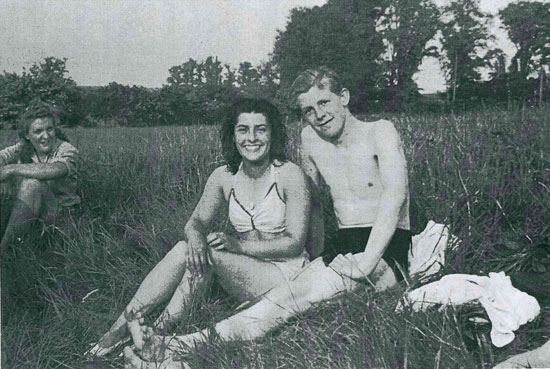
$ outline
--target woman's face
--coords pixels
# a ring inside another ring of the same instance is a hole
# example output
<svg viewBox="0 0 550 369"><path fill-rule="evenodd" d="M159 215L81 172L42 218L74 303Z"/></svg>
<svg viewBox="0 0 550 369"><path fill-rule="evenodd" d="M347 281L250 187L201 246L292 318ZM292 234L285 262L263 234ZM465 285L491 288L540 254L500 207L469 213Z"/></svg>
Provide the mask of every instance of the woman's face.
<svg viewBox="0 0 550 369"><path fill-rule="evenodd" d="M258 113L241 113L238 117L237 122L234 129L235 141L237 149L243 160L255 163L262 162L270 159L271 129L264 114Z"/></svg>
<svg viewBox="0 0 550 369"><path fill-rule="evenodd" d="M51 153L55 148L56 140L55 129L53 121L51 118L36 118L30 125L26 137L31 143L38 155L47 155Z"/></svg>

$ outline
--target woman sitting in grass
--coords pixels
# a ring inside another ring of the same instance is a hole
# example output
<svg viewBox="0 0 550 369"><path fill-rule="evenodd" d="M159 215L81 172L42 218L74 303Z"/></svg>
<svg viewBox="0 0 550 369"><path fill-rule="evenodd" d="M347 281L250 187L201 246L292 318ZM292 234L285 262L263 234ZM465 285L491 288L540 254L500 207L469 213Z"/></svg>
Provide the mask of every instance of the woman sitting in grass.
<svg viewBox="0 0 550 369"><path fill-rule="evenodd" d="M19 132L20 142L14 145L0 150L0 182L11 181L15 187L14 203L0 246L0 252L3 257L7 245L15 240L33 220L38 218L48 223L53 223L62 209L73 206L79 203L80 199L76 194L76 179L78 163L78 150L69 143L65 135L56 127L57 115L52 106L35 98L24 113L20 122Z"/></svg>
<svg viewBox="0 0 550 369"><path fill-rule="evenodd" d="M124 311L110 329L88 353L101 356L111 351L128 337L128 321L137 315L142 315L164 301L170 300L156 322L157 329L163 329L180 317L193 289L204 280L203 267L211 267L222 288L239 300L243 301L263 294L277 286L285 283L307 263L309 258L304 246L308 227L310 197L305 176L299 167L285 160L285 132L278 109L265 100L242 99L232 106L230 115L221 130L222 148L227 164L214 170L207 182L202 196L185 227L186 241L179 241L147 276ZM230 234L222 232L209 233L209 228L219 215L226 213L235 232Z"/></svg>

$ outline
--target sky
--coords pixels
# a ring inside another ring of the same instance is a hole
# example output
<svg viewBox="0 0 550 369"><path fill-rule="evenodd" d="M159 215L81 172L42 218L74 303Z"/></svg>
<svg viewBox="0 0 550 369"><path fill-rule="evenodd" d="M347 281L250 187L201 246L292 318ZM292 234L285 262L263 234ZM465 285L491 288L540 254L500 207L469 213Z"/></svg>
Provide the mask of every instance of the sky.
<svg viewBox="0 0 550 369"><path fill-rule="evenodd" d="M284 29L292 8L299 6L312 6L325 4L325 0L103 0L0 0L0 71L21 73L26 68L48 56L65 57L70 76L80 85L105 85L113 81L124 84L151 87L159 87L166 82L169 67L181 64L189 59L203 60L209 56L217 56L219 60L236 68L244 60L256 65L268 59L268 54L272 51L277 29ZM434 58L425 60L415 78L419 86L427 93L444 89L444 81L437 62ZM482 10L494 13L506 6L511 0L481 0ZM500 36L499 47L513 54L514 49L502 32L496 32ZM497 23L492 28L499 28Z"/></svg>

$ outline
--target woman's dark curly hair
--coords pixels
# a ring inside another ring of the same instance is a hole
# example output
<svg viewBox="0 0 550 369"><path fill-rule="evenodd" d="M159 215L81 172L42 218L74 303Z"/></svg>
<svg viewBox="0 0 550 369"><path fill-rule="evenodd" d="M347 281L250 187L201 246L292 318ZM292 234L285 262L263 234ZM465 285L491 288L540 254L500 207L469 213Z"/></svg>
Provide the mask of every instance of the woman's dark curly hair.
<svg viewBox="0 0 550 369"><path fill-rule="evenodd" d="M271 129L271 135L270 156L271 160L287 161L285 153L286 137L286 132L285 127L282 122L281 114L276 107L265 99L261 99L241 98L231 105L229 114L220 130L223 155L229 170L232 174L236 174L242 159L236 147L235 136L235 128L239 115L243 113L255 113L264 114Z"/></svg>
<svg viewBox="0 0 550 369"><path fill-rule="evenodd" d="M34 154L35 150L31 142L26 137L29 131L31 124L37 119L42 118L48 118L52 119L55 130L56 137L64 141L69 141L65 134L57 127L59 122L59 112L54 106L47 103L38 98L34 98L21 116L18 126L18 133L19 137L23 143L23 148L20 155L20 159L22 163L32 163L32 155Z"/></svg>

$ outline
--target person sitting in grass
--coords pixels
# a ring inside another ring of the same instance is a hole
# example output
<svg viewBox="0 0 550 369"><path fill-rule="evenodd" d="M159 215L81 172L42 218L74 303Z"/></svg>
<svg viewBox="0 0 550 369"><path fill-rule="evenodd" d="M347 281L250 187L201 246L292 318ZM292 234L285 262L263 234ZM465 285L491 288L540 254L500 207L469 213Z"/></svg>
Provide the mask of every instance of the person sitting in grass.
<svg viewBox="0 0 550 369"><path fill-rule="evenodd" d="M20 142L0 150L0 182L11 182L14 186L14 202L4 234L0 244L0 252L3 257L7 246L21 236L32 220L39 219L52 224L62 209L70 207L80 203L80 199L76 192L79 157L78 150L70 144L67 138L57 126L58 119L54 107L38 99L34 99L21 117L19 131Z"/></svg>
<svg viewBox="0 0 550 369"><path fill-rule="evenodd" d="M352 279L363 279L371 274L382 258L394 269L396 280L402 280L408 268L407 257L411 242L409 211L409 197L406 161L398 132L390 121L384 120L365 122L358 119L349 111L350 92L342 86L337 73L326 67L303 71L293 83L291 88L293 100L300 110L303 118L308 124L301 132L301 167L317 187L323 182L329 187L338 226L335 242L326 248L324 259L334 269Z"/></svg>
<svg viewBox="0 0 550 369"><path fill-rule="evenodd" d="M128 321L137 315L143 315L163 302L170 300L156 321L156 328L162 330L181 316L194 288L207 279L202 272L205 267L210 267L223 289L241 302L261 295L277 286L287 283L310 259L305 248L310 208L310 196L305 176L298 166L285 160L285 145L286 137L280 114L274 105L264 100L242 99L232 105L230 113L221 130L222 151L227 164L215 169L207 181L202 196L184 228L186 240L177 243L146 277L123 312L109 330L88 353L92 355L101 356L107 354L128 337ZM234 232L221 232L209 233L209 227L221 214L227 214Z"/></svg>
<svg viewBox="0 0 550 369"><path fill-rule="evenodd" d="M133 333L136 350L125 348L125 354L129 368L153 368L160 363L164 368L179 368L187 364L176 358L179 352L199 342L207 341L212 332L222 340L251 339L260 337L298 313L306 310L315 303L329 299L344 291L351 291L359 286L358 281L366 281L379 291L393 285L407 272L411 235L410 231L407 168L400 138L392 123L384 120L364 123L350 113L348 106L350 95L348 90L342 87L336 74L325 66L314 70L307 70L297 77L292 86L293 96L309 126L303 129L301 136L301 166L316 186L321 186L321 178L329 186L339 228L334 246L328 247L322 257L310 263L287 283L269 291L251 306L216 324L212 330L207 329L181 336L158 336L148 327L142 326Z"/></svg>

